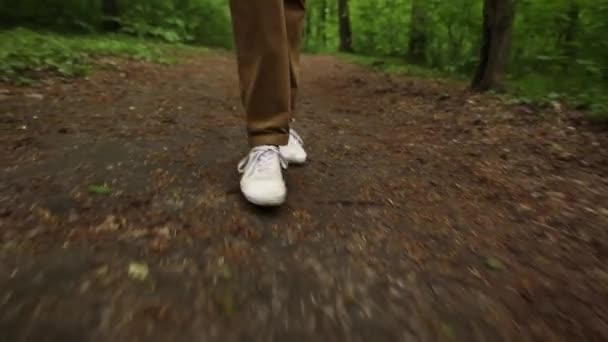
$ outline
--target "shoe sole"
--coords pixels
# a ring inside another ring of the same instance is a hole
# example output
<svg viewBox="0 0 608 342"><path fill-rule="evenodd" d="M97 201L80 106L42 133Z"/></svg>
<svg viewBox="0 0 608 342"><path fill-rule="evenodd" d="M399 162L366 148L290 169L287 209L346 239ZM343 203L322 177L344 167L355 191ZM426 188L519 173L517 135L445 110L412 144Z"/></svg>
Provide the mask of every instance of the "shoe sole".
<svg viewBox="0 0 608 342"><path fill-rule="evenodd" d="M307 163L307 159L303 159L305 160L288 160L288 164L290 165L301 166Z"/></svg>
<svg viewBox="0 0 608 342"><path fill-rule="evenodd" d="M247 200L249 202L257 206L264 207L275 207L280 206L285 203L286 199L286 194L285 196L274 199L259 200L259 199L252 198L244 194L244 196Z"/></svg>

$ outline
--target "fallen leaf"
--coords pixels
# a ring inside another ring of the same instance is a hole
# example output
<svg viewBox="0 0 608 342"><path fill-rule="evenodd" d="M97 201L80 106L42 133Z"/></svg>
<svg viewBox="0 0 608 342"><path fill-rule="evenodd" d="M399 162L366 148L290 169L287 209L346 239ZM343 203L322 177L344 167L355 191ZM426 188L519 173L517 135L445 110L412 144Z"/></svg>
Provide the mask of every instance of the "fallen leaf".
<svg viewBox="0 0 608 342"><path fill-rule="evenodd" d="M494 270L499 270L504 268L502 261L494 257L488 257L485 262L488 267Z"/></svg>
<svg viewBox="0 0 608 342"><path fill-rule="evenodd" d="M142 281L146 280L148 276L149 272L149 268L146 264L142 263L131 262L129 265L128 273L129 277L135 280Z"/></svg>
<svg viewBox="0 0 608 342"><path fill-rule="evenodd" d="M222 308L225 315L230 317L234 315L236 311L236 305L234 297L234 294L230 291L226 291L223 296L222 301Z"/></svg>
<svg viewBox="0 0 608 342"><path fill-rule="evenodd" d="M118 239L121 240L135 239L139 239L148 235L150 230L146 229L130 229L130 230L120 235Z"/></svg>
<svg viewBox="0 0 608 342"><path fill-rule="evenodd" d="M150 243L150 248L152 251L160 253L165 251L168 247L168 243L167 240L160 238L154 238Z"/></svg>
<svg viewBox="0 0 608 342"><path fill-rule="evenodd" d="M169 239L171 236L171 232L169 228L165 226L165 227L158 229L155 232L158 236L163 238L165 239Z"/></svg>
<svg viewBox="0 0 608 342"><path fill-rule="evenodd" d="M91 193L101 195L108 195L112 193L112 189L105 185L91 185L88 187L88 191Z"/></svg>
<svg viewBox="0 0 608 342"><path fill-rule="evenodd" d="M108 265L105 265L101 266L94 271L94 274L98 277L102 277L106 276L109 270L109 266Z"/></svg>
<svg viewBox="0 0 608 342"><path fill-rule="evenodd" d="M106 232L113 232L119 229L120 225L120 223L116 218L114 215L108 215L105 220L101 224L94 228L95 233Z"/></svg>
<svg viewBox="0 0 608 342"><path fill-rule="evenodd" d="M456 333L454 327L450 324L446 323L442 323L441 326L441 332L443 336L449 340L454 340L456 337Z"/></svg>

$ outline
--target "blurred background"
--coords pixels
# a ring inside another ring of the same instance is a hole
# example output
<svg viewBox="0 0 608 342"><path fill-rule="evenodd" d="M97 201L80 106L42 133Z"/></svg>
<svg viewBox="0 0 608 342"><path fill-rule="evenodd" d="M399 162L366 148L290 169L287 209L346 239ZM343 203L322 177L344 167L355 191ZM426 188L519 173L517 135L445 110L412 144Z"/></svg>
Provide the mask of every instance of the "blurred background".
<svg viewBox="0 0 608 342"><path fill-rule="evenodd" d="M305 50L310 53L320 52L331 53L340 51L373 58L359 58L358 61L409 73L469 78L473 74L479 61L479 51L482 44L483 0L424 1L420 0L308 0L308 14L305 32ZM508 56L506 85L523 102L567 100L578 108L595 113L605 113L607 108L608 64L608 0L520 0L512 3L514 10L512 41ZM103 33L117 33L171 43L179 43L231 48L230 18L226 0L28 0L16 1L0 0L0 22L4 29L0 38L2 46L0 74L6 78L11 71L21 70L31 54L15 52L15 45L26 46L43 32L47 35L67 34L96 35ZM50 62L58 52L53 52L34 62ZM42 50L53 39L46 35L46 42L32 44ZM19 61L10 61L9 51L14 57L19 55ZM79 72L78 68L71 70L63 69L68 72Z"/></svg>

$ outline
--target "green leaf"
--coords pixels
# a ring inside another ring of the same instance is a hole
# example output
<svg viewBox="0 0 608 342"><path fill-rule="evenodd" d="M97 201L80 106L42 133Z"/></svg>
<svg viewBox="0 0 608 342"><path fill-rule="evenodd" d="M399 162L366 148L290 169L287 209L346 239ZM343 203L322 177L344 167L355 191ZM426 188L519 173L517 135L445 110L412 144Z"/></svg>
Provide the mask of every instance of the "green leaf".
<svg viewBox="0 0 608 342"><path fill-rule="evenodd" d="M226 291L223 296L222 299L222 308L225 315L230 316L230 317L234 315L236 311L236 305L234 295L235 294L231 291Z"/></svg>
<svg viewBox="0 0 608 342"><path fill-rule="evenodd" d="M501 260L498 259L494 257L487 257L485 261L486 266L494 270L500 270L504 268L504 265Z"/></svg>
<svg viewBox="0 0 608 342"><path fill-rule="evenodd" d="M112 193L112 189L110 188L106 185L90 185L88 188L89 192L94 194L103 195L109 195Z"/></svg>
<svg viewBox="0 0 608 342"><path fill-rule="evenodd" d="M129 277L135 280L142 281L146 280L148 276L149 272L149 269L147 265L143 263L132 262L129 264L128 273Z"/></svg>

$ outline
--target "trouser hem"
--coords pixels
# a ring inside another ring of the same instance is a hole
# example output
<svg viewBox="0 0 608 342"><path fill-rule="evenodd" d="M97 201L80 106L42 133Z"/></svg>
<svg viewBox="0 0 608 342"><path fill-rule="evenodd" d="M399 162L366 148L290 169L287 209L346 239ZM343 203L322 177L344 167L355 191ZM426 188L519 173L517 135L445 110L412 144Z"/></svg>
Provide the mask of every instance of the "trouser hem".
<svg viewBox="0 0 608 342"><path fill-rule="evenodd" d="M271 134L255 135L249 135L249 143L251 147L254 147L264 145L269 145L282 146L288 144L289 134L287 133L269 133Z"/></svg>

